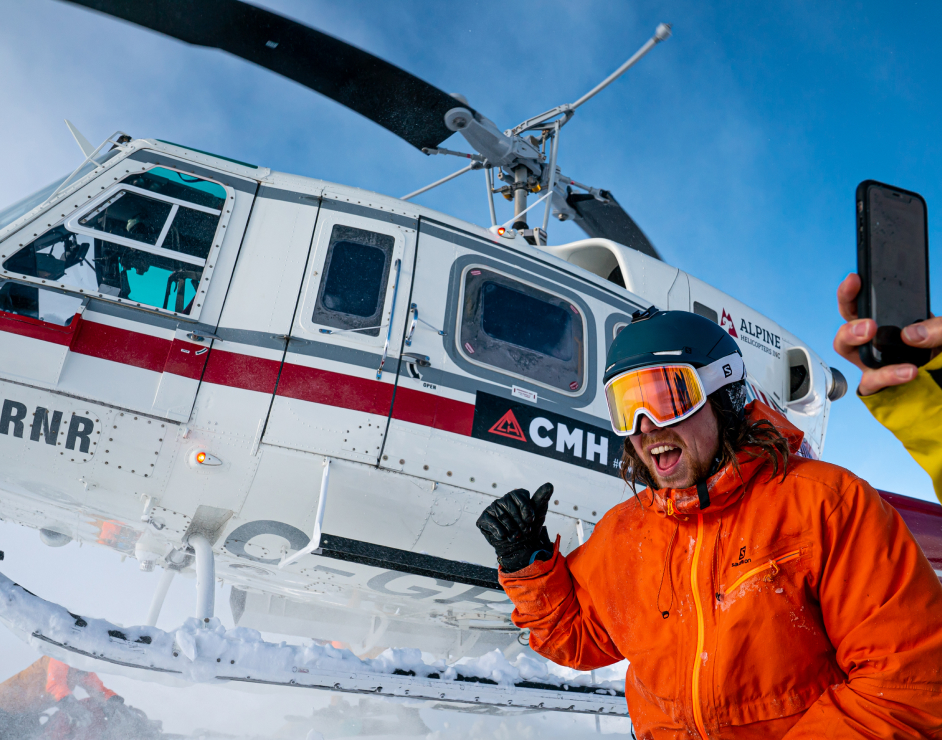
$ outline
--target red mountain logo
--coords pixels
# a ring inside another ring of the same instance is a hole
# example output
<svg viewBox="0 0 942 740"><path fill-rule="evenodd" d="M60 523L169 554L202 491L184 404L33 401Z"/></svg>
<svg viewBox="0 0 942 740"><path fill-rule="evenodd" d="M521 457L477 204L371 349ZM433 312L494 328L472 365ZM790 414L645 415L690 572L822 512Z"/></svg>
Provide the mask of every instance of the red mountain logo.
<svg viewBox="0 0 942 740"><path fill-rule="evenodd" d="M728 333L735 338L739 338L735 327L735 323L732 317L724 308L722 312L722 316L720 324L721 328L727 329ZM728 327L726 326L727 322L730 323Z"/></svg>
<svg viewBox="0 0 942 740"><path fill-rule="evenodd" d="M522 429L512 410L508 410L489 430L489 433L495 434L517 440L526 443L527 441Z"/></svg>

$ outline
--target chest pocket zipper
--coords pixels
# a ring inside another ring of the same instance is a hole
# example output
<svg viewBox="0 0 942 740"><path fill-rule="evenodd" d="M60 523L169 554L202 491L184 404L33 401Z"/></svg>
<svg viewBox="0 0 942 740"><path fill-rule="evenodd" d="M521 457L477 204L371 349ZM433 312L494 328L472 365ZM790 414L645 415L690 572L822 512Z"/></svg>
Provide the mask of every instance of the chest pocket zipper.
<svg viewBox="0 0 942 740"><path fill-rule="evenodd" d="M778 574L781 565L796 559L800 558L800 550L795 550L765 563L750 570L737 579L724 593L729 594L749 579L756 575L769 571L764 580L771 581L774 576Z"/></svg>

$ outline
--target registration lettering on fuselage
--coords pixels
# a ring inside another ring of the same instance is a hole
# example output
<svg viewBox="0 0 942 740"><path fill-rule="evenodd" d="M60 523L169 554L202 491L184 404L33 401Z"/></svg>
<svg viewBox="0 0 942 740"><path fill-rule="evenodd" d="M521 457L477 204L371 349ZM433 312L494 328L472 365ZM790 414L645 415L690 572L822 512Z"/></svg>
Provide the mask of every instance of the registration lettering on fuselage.
<svg viewBox="0 0 942 740"><path fill-rule="evenodd" d="M72 462L86 462L94 454L98 439L100 422L94 414L58 409L51 403L43 401L37 403L25 396L36 393L31 389L24 389L23 397L0 397L0 440L21 441L27 443L38 443L38 449L50 448Z"/></svg>

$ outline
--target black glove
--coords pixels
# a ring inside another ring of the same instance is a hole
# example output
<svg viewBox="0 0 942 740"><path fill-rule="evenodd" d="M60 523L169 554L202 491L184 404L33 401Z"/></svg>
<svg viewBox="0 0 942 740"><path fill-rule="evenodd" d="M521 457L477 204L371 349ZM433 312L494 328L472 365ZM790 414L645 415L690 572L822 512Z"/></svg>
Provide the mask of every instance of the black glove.
<svg viewBox="0 0 942 740"><path fill-rule="evenodd" d="M552 555L554 547L543 524L547 513L549 502L554 490L552 484L546 482L531 496L525 489L515 489L489 505L475 523L497 554L498 563L505 572L512 573L524 568L532 562L535 554L545 554L544 561Z"/></svg>

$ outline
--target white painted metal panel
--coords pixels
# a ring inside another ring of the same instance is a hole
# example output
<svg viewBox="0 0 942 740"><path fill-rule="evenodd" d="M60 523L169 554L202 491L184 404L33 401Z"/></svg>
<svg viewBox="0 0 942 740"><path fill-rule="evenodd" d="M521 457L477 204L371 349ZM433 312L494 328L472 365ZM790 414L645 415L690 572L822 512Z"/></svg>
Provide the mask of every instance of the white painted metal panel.
<svg viewBox="0 0 942 740"><path fill-rule="evenodd" d="M398 214L391 214L362 204L324 200L319 214L298 309L291 330L291 336L263 440L265 443L373 464L378 462L394 390L399 353L408 312L408 287L411 283L415 244L414 222ZM381 326L374 337L365 332L347 331L314 323L313 317L333 229L338 224L390 236L394 241L381 315Z"/></svg>
<svg viewBox="0 0 942 740"><path fill-rule="evenodd" d="M158 382L158 386L152 405L152 412L160 416L180 421L186 421L189 417L199 385L202 369L205 365L212 340L203 338L189 329L179 329L174 330L174 336L166 364Z"/></svg>
<svg viewBox="0 0 942 740"><path fill-rule="evenodd" d="M229 288L229 294L219 322L219 327L284 336L289 333L296 306L318 213L318 201L316 196L290 192L263 186L259 191Z"/></svg>
<svg viewBox="0 0 942 740"><path fill-rule="evenodd" d="M260 459L251 453L252 440L229 434L212 434L202 430L190 429L178 448L164 492L160 499L161 505L176 512L192 517L199 506L206 506L235 513L240 510L248 492ZM222 462L217 466L201 466L192 464L192 457L198 450L204 450Z"/></svg>
<svg viewBox="0 0 942 740"><path fill-rule="evenodd" d="M70 394L90 399L100 399L112 405L126 409L150 414L162 374L154 371L73 352L67 358L59 381L58 390Z"/></svg>
<svg viewBox="0 0 942 740"><path fill-rule="evenodd" d="M0 334L0 377L27 382L46 387L56 387L63 365L69 349L67 344L60 344L3 330Z"/></svg>
<svg viewBox="0 0 942 740"><path fill-rule="evenodd" d="M289 353L294 373L309 372L319 379L326 378L317 389L329 403L320 403L279 395L275 397L263 440L267 444L348 459L374 465L379 459L388 419L386 414L367 412L343 407L333 403L368 401L378 409L389 408L395 375L383 384L376 396L363 398L357 396L362 388L365 395L376 393L375 370L313 358L293 356ZM335 383L343 387L329 387Z"/></svg>

